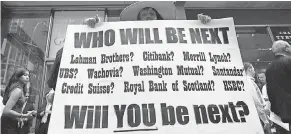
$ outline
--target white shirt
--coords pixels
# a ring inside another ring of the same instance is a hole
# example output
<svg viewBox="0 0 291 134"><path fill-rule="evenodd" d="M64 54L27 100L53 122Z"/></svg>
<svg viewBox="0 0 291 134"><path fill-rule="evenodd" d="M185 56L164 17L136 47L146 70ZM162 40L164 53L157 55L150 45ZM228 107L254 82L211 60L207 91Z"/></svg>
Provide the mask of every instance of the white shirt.
<svg viewBox="0 0 291 134"><path fill-rule="evenodd" d="M54 90L50 90L50 92L46 95L46 99L47 103L46 105L45 112L44 116L42 118L41 123L46 123L47 121L48 115L51 114L46 112L47 111L49 111L51 109L52 105L48 100L48 96L52 94L54 94Z"/></svg>
<svg viewBox="0 0 291 134"><path fill-rule="evenodd" d="M269 99L268 96L266 88L266 85L264 85L262 89L262 94L264 99L267 100Z"/></svg>
<svg viewBox="0 0 291 134"><path fill-rule="evenodd" d="M264 99L263 98L258 86L257 85L254 80L256 80L253 77L247 76L247 80L250 85L251 89L250 88L250 92L254 101L255 105L256 108L260 119L265 123L268 122L268 117L265 112L264 110L265 110L266 103Z"/></svg>
<svg viewBox="0 0 291 134"><path fill-rule="evenodd" d="M3 101L3 99L1 95L0 98L0 102L1 100L0 105L0 120L2 115L5 105L4 107L4 104L2 103Z"/></svg>

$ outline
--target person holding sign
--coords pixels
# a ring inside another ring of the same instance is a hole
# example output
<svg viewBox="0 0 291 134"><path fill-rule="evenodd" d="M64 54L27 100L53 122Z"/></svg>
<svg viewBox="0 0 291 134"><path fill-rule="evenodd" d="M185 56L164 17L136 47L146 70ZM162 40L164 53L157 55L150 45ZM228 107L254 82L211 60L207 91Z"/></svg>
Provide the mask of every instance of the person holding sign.
<svg viewBox="0 0 291 134"><path fill-rule="evenodd" d="M259 88L255 82L255 77L254 79L255 73L254 68L251 63L246 62L245 64L244 62L244 69L246 73L247 77L248 84L249 82L251 86L250 92L254 101L257 111L259 115L260 121L261 119L262 124L264 124L264 129L267 134L271 134L271 127L270 122L267 115L271 112L270 111L267 106L267 104L263 98L262 94L261 93Z"/></svg>
<svg viewBox="0 0 291 134"><path fill-rule="evenodd" d="M123 21L135 21L139 20L143 21L152 20L176 20L176 8L173 2L163 2L147 1L143 1L141 2L137 2L129 6L122 11L120 16L120 20ZM98 14L92 18L89 18L84 21L84 23L92 28L94 28L97 23L99 23L100 18L99 20ZM200 20L204 24L208 23L211 19L211 17L202 14L198 14L198 20Z"/></svg>
<svg viewBox="0 0 291 134"><path fill-rule="evenodd" d="M27 114L22 114L24 107L22 106L24 106L26 102L23 89L24 90L25 86L29 81L29 72L28 70L23 68L19 68L14 72L9 81L4 93L3 102L5 106L1 120L1 128L2 126L1 133L4 134L19 134L25 120L32 119L34 115L37 112L33 111L29 111Z"/></svg>
<svg viewBox="0 0 291 134"><path fill-rule="evenodd" d="M232 18L212 20L208 25L203 25L200 20L192 21L185 20L151 21L130 21L105 23L99 24L93 29L85 25L70 25L66 34L66 42L61 62L56 94L48 134L63 133L69 133L73 134L82 133L93 134L100 133L113 134L121 132L126 132L138 134L146 133L155 134L197 133L201 134L218 133L239 133L243 134L250 133L262 134L263 132L258 116L251 98L244 86L245 81L241 64L241 58L235 32L234 22ZM92 58L92 63L75 60L75 56ZM132 29L140 29L145 31L134 32L133 36L124 33L128 29L130 34ZM74 73L65 75L65 70L78 70ZM167 37L176 36L175 40ZM171 31L179 31L174 35ZM201 36L195 36L199 32ZM151 28L153 33L151 37Z"/></svg>
<svg viewBox="0 0 291 134"><path fill-rule="evenodd" d="M144 21L149 20L175 20L176 18L176 8L173 2L166 2L144 1L142 2L137 2L127 7L121 12L120 19L122 21L133 21L140 20ZM62 48L57 52L55 61L51 70L49 78L47 82L49 88L53 88L55 90L60 63L62 54L63 48ZM96 14L93 18L89 18L85 20L84 19L84 24L88 25L89 27L94 28L96 24L100 22L100 17L99 19L98 14ZM201 22L201 23L205 24L211 21L211 17L201 14L196 15Z"/></svg>

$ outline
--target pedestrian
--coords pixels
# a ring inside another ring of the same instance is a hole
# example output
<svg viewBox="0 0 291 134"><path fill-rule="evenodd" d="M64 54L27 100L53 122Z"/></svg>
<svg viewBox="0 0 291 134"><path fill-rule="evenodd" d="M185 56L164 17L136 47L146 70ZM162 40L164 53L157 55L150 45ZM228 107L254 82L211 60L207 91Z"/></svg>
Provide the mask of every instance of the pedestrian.
<svg viewBox="0 0 291 134"><path fill-rule="evenodd" d="M291 128L290 126L291 122L291 46L286 41L278 40L280 41L275 41L272 46L272 52L273 52L275 56L275 60L269 65L266 71L266 80L267 86L266 86L269 99L271 103L271 111L273 112L281 118L282 122L287 123L289 123L289 128ZM280 126L276 125L276 130L278 133L291 134L290 130L289 132L284 129Z"/></svg>
<svg viewBox="0 0 291 134"><path fill-rule="evenodd" d="M1 133L4 134L19 134L23 125L26 120L32 119L34 114L35 114L35 111L31 111L25 114L21 113L23 112L23 107L25 103L24 89L25 85L29 82L29 72L28 70L23 68L19 68L12 74L11 78L10 78L5 90L3 100L3 104L5 105L2 116L1 121Z"/></svg>
<svg viewBox="0 0 291 134"><path fill-rule="evenodd" d="M266 103L266 107L270 110L271 106L271 103L269 101L266 88L266 78L265 73L266 69L264 69L260 70L260 71L257 76L258 76L258 86L261 90L262 96ZM270 116L269 113L268 116Z"/></svg>
<svg viewBox="0 0 291 134"><path fill-rule="evenodd" d="M250 92L252 97L254 101L255 106L260 119L261 123L263 126L264 130L266 134L271 134L271 122L268 117L268 115L270 112L271 111L267 108L267 104L264 100L262 96L261 92L259 88L255 82L255 72L254 68L252 64L248 62L245 62L244 65L244 70L246 74L247 80L247 81L250 85L250 87L249 92Z"/></svg>
<svg viewBox="0 0 291 134"><path fill-rule="evenodd" d="M45 98L45 105L44 109L39 113L40 122L41 120L38 130L38 134L47 134L48 130L48 128L50 120L52 108L54 96L54 91L52 88L47 94Z"/></svg>
<svg viewBox="0 0 291 134"><path fill-rule="evenodd" d="M262 90L263 87L266 83L265 70L266 69L261 69L258 73L257 75L258 83L257 82L258 87Z"/></svg>

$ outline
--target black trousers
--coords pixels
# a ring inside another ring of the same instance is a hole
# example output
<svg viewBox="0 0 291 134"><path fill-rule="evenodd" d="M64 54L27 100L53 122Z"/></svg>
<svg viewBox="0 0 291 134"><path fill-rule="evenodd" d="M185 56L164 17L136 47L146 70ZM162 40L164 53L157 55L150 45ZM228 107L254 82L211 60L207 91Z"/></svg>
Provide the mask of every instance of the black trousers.
<svg viewBox="0 0 291 134"><path fill-rule="evenodd" d="M51 115L49 114L47 118L47 122L45 123L40 123L38 130L38 134L47 134L48 133L48 129Z"/></svg>

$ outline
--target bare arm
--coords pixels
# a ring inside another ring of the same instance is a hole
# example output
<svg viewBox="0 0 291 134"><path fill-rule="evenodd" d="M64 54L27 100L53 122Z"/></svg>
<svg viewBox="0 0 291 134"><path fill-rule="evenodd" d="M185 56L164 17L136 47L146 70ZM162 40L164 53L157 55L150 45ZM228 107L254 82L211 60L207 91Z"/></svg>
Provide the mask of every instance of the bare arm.
<svg viewBox="0 0 291 134"><path fill-rule="evenodd" d="M12 119L16 119L22 117L30 117L31 115L31 113L26 114L22 114L17 112L11 109L15 106L15 105L19 98L21 97L22 93L21 89L17 88L13 91L12 91L10 96L4 108L3 113L4 116L8 116L14 118Z"/></svg>
<svg viewBox="0 0 291 134"><path fill-rule="evenodd" d="M3 112L3 116L7 116L11 117L15 119L21 117L21 114L11 109L13 108L20 97L22 93L21 89L18 88L16 89L13 91L12 91L10 96L4 108Z"/></svg>

